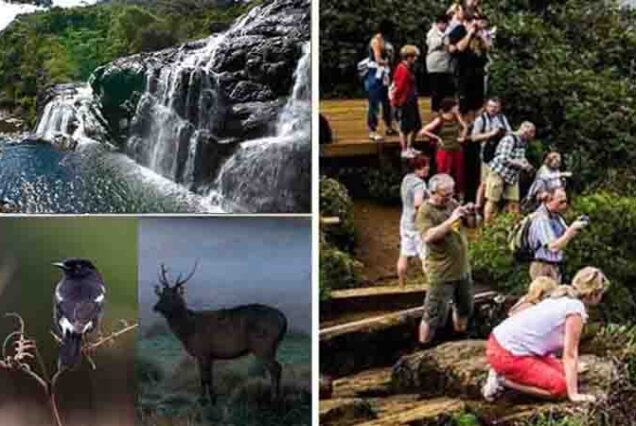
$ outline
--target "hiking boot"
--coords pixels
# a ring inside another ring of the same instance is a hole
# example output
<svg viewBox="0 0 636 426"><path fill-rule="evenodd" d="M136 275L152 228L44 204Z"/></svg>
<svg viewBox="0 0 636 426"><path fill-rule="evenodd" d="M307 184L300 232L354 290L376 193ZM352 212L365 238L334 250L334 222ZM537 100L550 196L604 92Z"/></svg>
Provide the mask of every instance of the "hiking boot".
<svg viewBox="0 0 636 426"><path fill-rule="evenodd" d="M500 395L504 389L499 376L494 369L490 368L488 374L486 381L484 385L481 390L483 396L486 401L490 402L494 402Z"/></svg>
<svg viewBox="0 0 636 426"><path fill-rule="evenodd" d="M395 136L399 134L399 132L393 128L391 127L386 129L385 134L387 136Z"/></svg>

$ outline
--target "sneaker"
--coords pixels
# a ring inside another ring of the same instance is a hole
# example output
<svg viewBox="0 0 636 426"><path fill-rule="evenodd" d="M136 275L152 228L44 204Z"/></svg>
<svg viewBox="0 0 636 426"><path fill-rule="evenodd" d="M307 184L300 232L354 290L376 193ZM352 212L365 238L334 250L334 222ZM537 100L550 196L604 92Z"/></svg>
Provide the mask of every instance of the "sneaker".
<svg viewBox="0 0 636 426"><path fill-rule="evenodd" d="M406 150L401 151L401 158L405 159L409 159L414 157L414 156L408 149Z"/></svg>
<svg viewBox="0 0 636 426"><path fill-rule="evenodd" d="M499 376L494 369L490 368L488 374L486 381L484 385L481 390L483 396L486 401L490 402L494 402L503 390L504 388L502 384Z"/></svg>
<svg viewBox="0 0 636 426"><path fill-rule="evenodd" d="M415 149L411 147L412 148L409 148L410 151L413 155L414 156L418 155L422 153L422 151Z"/></svg>
<svg viewBox="0 0 636 426"><path fill-rule="evenodd" d="M372 141L377 142L382 140L383 139L381 135L374 131L373 131L369 133L369 137Z"/></svg>
<svg viewBox="0 0 636 426"><path fill-rule="evenodd" d="M385 135L388 136L395 136L399 134L398 131L391 127L392 128L388 128L385 132Z"/></svg>

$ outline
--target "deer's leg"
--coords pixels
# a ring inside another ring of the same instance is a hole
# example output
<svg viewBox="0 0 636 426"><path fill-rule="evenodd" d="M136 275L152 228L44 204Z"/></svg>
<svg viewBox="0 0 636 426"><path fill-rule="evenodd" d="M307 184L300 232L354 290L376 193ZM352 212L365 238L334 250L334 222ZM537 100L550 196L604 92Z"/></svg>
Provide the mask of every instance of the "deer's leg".
<svg viewBox="0 0 636 426"><path fill-rule="evenodd" d="M278 399L280 396L280 382L281 378L282 368L279 362L273 357L264 360L270 375L272 384L272 394L274 399Z"/></svg>
<svg viewBox="0 0 636 426"><path fill-rule="evenodd" d="M198 363L200 379L200 400L205 401L209 395L210 398L210 402L214 403L215 400L212 388L212 358L207 358L202 357L198 359Z"/></svg>

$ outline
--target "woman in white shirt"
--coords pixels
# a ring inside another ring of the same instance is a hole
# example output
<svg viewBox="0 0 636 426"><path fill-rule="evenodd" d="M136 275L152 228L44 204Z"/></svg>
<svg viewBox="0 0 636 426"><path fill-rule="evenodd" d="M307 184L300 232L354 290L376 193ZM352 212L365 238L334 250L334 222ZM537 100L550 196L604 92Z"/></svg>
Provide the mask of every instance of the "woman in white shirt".
<svg viewBox="0 0 636 426"><path fill-rule="evenodd" d="M494 329L488 341L486 353L490 369L486 383L482 389L485 400L493 402L505 387L536 396L556 399L566 397L575 402L595 401L595 396L578 393L578 346L583 326L588 317L586 307L599 304L609 283L602 271L592 267L585 267L577 272L570 286L560 286L554 290L549 298L506 319ZM554 355L562 351L561 361Z"/></svg>

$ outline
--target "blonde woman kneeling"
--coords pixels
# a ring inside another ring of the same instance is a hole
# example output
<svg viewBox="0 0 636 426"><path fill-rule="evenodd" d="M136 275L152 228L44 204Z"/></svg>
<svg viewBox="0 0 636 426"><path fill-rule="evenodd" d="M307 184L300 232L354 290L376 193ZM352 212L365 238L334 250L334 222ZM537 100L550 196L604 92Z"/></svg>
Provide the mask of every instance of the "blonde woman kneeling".
<svg viewBox="0 0 636 426"><path fill-rule="evenodd" d="M541 397L557 399L567 397L574 402L595 401L595 396L578 393L578 347L583 326L587 319L586 306L593 306L599 304L609 284L604 274L598 268L586 267L577 272L571 286L559 286L547 299L508 318L494 329L488 341L486 354L490 369L486 383L482 389L482 393L485 399L492 402L506 388ZM555 355L559 350L563 353L561 361Z"/></svg>
<svg viewBox="0 0 636 426"><path fill-rule="evenodd" d="M549 277L542 276L537 278L530 284L527 294L519 299L519 301L509 310L508 315L511 316L537 304L548 297L558 286L556 281Z"/></svg>

